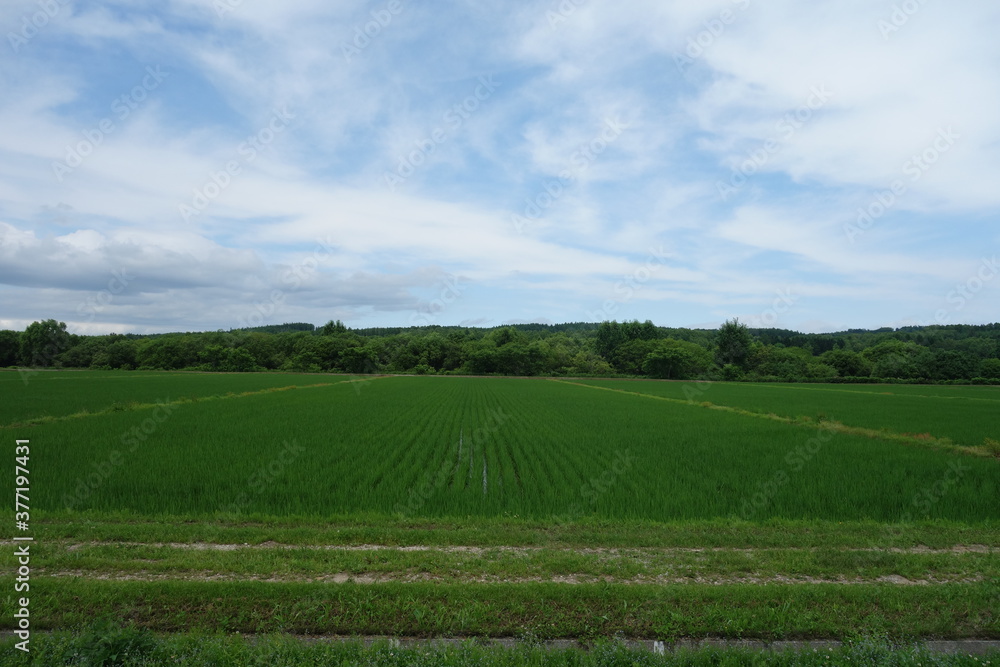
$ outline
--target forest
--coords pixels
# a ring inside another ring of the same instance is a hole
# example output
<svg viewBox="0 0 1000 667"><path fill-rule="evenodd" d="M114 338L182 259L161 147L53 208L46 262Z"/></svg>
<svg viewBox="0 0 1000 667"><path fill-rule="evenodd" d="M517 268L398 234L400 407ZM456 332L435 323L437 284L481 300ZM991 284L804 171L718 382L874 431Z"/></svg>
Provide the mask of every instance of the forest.
<svg viewBox="0 0 1000 667"><path fill-rule="evenodd" d="M539 376L594 376L770 382L884 382L1000 384L1000 324L932 326L806 334L780 329L751 329L734 319L715 330L670 328L640 321L556 324L516 324L487 328L441 326L351 329L338 320L319 327L308 323L292 323L226 331L150 334L79 335L68 332L65 323L51 319L33 322L24 331L0 330L0 367L245 372L262 371Z"/></svg>

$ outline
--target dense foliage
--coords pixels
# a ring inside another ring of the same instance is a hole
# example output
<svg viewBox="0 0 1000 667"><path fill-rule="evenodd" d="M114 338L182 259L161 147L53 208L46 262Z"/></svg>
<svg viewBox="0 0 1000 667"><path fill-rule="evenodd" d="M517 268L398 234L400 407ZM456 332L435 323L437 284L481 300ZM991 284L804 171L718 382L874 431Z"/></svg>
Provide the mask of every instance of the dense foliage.
<svg viewBox="0 0 1000 667"><path fill-rule="evenodd" d="M876 381L1000 383L1000 324L933 326L807 335L780 329L750 329L733 319L715 331L657 327L650 321L588 323L511 325L489 329L439 326L351 330L338 320L320 327L299 323L218 332L89 336L69 334L64 323L48 320L31 324L24 332L0 331L0 366L71 368L163 370L342 372L354 374L382 373L585 376L643 376L666 379L701 378L762 381Z"/></svg>

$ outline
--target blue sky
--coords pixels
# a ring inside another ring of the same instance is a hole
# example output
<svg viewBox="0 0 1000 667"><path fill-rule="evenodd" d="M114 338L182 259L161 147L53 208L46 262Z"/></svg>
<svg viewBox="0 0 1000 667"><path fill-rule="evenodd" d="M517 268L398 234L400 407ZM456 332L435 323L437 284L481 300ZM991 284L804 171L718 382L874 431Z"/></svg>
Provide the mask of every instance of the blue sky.
<svg viewBox="0 0 1000 667"><path fill-rule="evenodd" d="M0 327L21 329L34 320L56 317L78 333L189 331L340 318L351 327L650 319L662 326L714 328L727 319L810 332L941 323L997 322L1000 173L1000 7L991 1L801 3L790 0L646 1L549 0L486 5L465 0L352 2L236 0L6 1L0 12Z"/></svg>

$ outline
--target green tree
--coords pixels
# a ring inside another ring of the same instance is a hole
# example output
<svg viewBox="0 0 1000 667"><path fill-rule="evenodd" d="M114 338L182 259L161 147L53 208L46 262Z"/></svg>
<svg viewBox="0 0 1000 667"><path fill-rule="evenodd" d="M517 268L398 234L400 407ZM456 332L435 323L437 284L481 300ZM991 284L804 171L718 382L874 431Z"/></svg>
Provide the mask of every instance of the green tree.
<svg viewBox="0 0 1000 667"><path fill-rule="evenodd" d="M569 365L566 371L568 375L607 375L612 374L613 370L609 363L602 357L595 352L587 351L580 351L570 360Z"/></svg>
<svg viewBox="0 0 1000 667"><path fill-rule="evenodd" d="M930 360L930 353L928 349L913 342L906 342L896 339L889 339L866 349L862 352L862 356L873 363L872 376L877 378L888 379L913 379L924 377Z"/></svg>
<svg viewBox="0 0 1000 667"><path fill-rule="evenodd" d="M58 362L61 367L74 368L87 368L92 367L94 356L104 351L108 343L107 339L103 337L83 337L80 341L61 354L58 358Z"/></svg>
<svg viewBox="0 0 1000 667"><path fill-rule="evenodd" d="M28 326L21 336L19 354L21 364L32 367L48 367L55 364L56 357L70 348L72 343L70 334L66 331L66 323L51 319L40 322L37 321Z"/></svg>
<svg viewBox="0 0 1000 667"><path fill-rule="evenodd" d="M349 373L356 374L368 374L377 373L379 369L377 352L368 345L351 347L345 350L342 355L342 365L344 370Z"/></svg>
<svg viewBox="0 0 1000 667"><path fill-rule="evenodd" d="M754 340L747 326L740 323L737 318L730 321L728 319L720 328L716 336L716 359L720 366L731 364L736 366L742 370L746 370L753 346Z"/></svg>
<svg viewBox="0 0 1000 667"><path fill-rule="evenodd" d="M837 373L840 377L865 377L870 376L872 368L871 362L860 354L853 351L842 349L835 349L824 353L820 357L822 362L836 369Z"/></svg>
<svg viewBox="0 0 1000 667"><path fill-rule="evenodd" d="M253 359L255 366L259 366L266 369L275 369L279 367L278 350L276 336L266 334L259 332L251 332L244 337L241 342L240 347L248 352Z"/></svg>
<svg viewBox="0 0 1000 667"><path fill-rule="evenodd" d="M813 358L809 351L794 347L789 348L779 345L761 345L754 348L747 365L758 379L767 380L794 381L808 376L808 362Z"/></svg>
<svg viewBox="0 0 1000 667"><path fill-rule="evenodd" d="M926 361L921 376L936 380L947 380L970 379L976 375L981 364L970 353L951 350L934 350Z"/></svg>
<svg viewBox="0 0 1000 667"><path fill-rule="evenodd" d="M644 340L639 339L626 342L620 345L613 351L609 360L618 372L631 375L641 375L645 372L643 366L646 359L658 346L658 342L653 340Z"/></svg>
<svg viewBox="0 0 1000 667"><path fill-rule="evenodd" d="M108 337L113 339L105 349L108 359L107 363L111 368L118 369L131 370L135 368L137 364L136 345L134 341L126 339L122 336Z"/></svg>
<svg viewBox="0 0 1000 667"><path fill-rule="evenodd" d="M525 344L527 340L525 335L513 327L508 326L496 330L492 336L497 348L513 343L520 344Z"/></svg>
<svg viewBox="0 0 1000 667"><path fill-rule="evenodd" d="M336 321L330 320L318 330L320 335L326 336L343 334L348 332L348 329L341 320L336 320Z"/></svg>
<svg viewBox="0 0 1000 667"><path fill-rule="evenodd" d="M982 361L980 368L980 376L989 379L1000 379L1000 358L992 358Z"/></svg>
<svg viewBox="0 0 1000 667"><path fill-rule="evenodd" d="M492 339L486 337L476 340L467 340L462 345L462 372L478 375L483 374L492 374L497 372L497 348Z"/></svg>
<svg viewBox="0 0 1000 667"><path fill-rule="evenodd" d="M0 367L4 367L13 366L17 364L20 348L20 332L9 330L0 330Z"/></svg>
<svg viewBox="0 0 1000 667"><path fill-rule="evenodd" d="M595 348L596 352L606 359L610 360L611 356L618 346L626 341L622 327L617 321L606 321L601 323L598 327L595 338Z"/></svg>
<svg viewBox="0 0 1000 667"><path fill-rule="evenodd" d="M654 350L647 355L642 366L645 373L651 377L662 379L680 380L689 379L705 374L711 368L712 358L708 351L696 344L680 340L668 339L658 342Z"/></svg>

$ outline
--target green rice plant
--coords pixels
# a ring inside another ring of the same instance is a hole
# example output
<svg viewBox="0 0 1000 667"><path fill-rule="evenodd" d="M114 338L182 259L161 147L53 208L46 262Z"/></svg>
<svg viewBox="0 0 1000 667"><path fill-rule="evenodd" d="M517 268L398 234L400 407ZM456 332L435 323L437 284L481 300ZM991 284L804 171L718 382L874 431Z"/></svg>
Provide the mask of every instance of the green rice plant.
<svg viewBox="0 0 1000 667"><path fill-rule="evenodd" d="M35 509L188 515L244 521L256 516L320 517L358 513L389 517L518 517L537 520L618 520L787 519L903 521L929 518L976 522L1000 519L1000 468L995 461L847 433L813 422L800 426L739 411L713 409L542 379L402 377L378 379L359 392L346 383L177 404L167 415L143 408L5 429L8 438L32 438L32 502ZM4 478L3 487L12 491L12 478ZM156 376L140 379L153 386Z"/></svg>
<svg viewBox="0 0 1000 667"><path fill-rule="evenodd" d="M873 385L771 384L717 383L698 385L696 395L703 406L721 405L764 415L771 414L805 423L835 421L845 425L902 434L929 434L934 438L946 438L966 447L978 447L986 437L998 438L1000 425L995 416L1000 409L1000 388L992 387ZM601 380L582 380L578 384L688 401L695 383L687 382Z"/></svg>
<svg viewBox="0 0 1000 667"><path fill-rule="evenodd" d="M255 373L140 372L132 371L40 371L28 376L13 370L0 370L0 426L45 417L62 417L82 412L125 411L134 409L136 405L158 401L191 399L292 386L304 386L343 381L345 376Z"/></svg>

